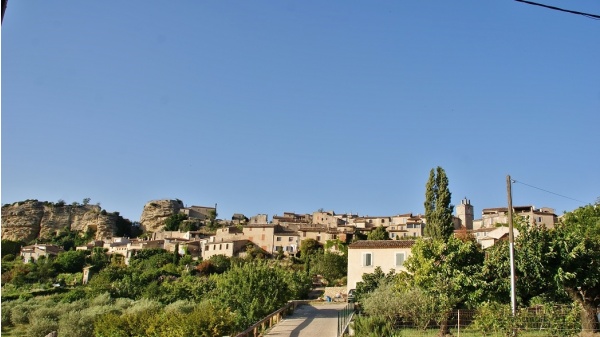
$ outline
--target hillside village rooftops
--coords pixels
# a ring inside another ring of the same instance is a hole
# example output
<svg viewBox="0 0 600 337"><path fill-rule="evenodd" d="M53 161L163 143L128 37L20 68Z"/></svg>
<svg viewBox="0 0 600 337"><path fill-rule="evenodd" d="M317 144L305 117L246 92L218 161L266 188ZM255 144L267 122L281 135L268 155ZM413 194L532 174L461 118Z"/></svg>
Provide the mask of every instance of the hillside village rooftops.
<svg viewBox="0 0 600 337"><path fill-rule="evenodd" d="M216 242L210 242L205 245L209 246L207 245L213 246L221 244L231 243L242 242L251 242L250 240L246 239L230 239L232 240L227 240Z"/></svg>
<svg viewBox="0 0 600 337"><path fill-rule="evenodd" d="M361 240L353 243L348 246L349 249L375 249L396 248L411 248L416 241L412 240Z"/></svg>
<svg viewBox="0 0 600 337"><path fill-rule="evenodd" d="M249 224L242 226L245 228L275 228L279 226L275 224L274 224Z"/></svg>

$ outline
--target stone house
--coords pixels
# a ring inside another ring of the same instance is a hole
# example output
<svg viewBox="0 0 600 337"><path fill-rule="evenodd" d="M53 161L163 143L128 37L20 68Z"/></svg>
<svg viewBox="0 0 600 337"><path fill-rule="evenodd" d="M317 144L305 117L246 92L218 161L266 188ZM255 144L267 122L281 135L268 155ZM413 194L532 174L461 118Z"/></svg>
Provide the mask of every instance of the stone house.
<svg viewBox="0 0 600 337"><path fill-rule="evenodd" d="M554 209L546 207L540 208L539 209L532 206L513 206L515 216L516 215L524 219L528 219L531 224L543 225L548 228L553 228L558 221L558 217L555 213ZM508 224L508 207L501 207L499 208L486 208L482 210L482 218L473 221L473 229L496 227L496 224Z"/></svg>
<svg viewBox="0 0 600 337"><path fill-rule="evenodd" d="M411 249L415 242L412 240L361 240L353 243L348 246L348 261L347 284L348 289L355 289L358 282L361 282L363 274L373 273L376 267L380 267L385 274L391 270L398 271L406 270L404 266L404 262L411 254Z"/></svg>
<svg viewBox="0 0 600 337"><path fill-rule="evenodd" d="M36 245L25 246L21 248L20 256L23 258L24 262L33 262L37 261L40 257L44 256L48 257L53 256L57 256L59 253L64 252L64 249L60 246L48 244L34 244Z"/></svg>
<svg viewBox="0 0 600 337"><path fill-rule="evenodd" d="M203 221L208 220L214 215L216 215L217 211L216 205L215 203L215 207L199 206L191 206L180 209L179 212L187 215L189 219L195 219Z"/></svg>
<svg viewBox="0 0 600 337"><path fill-rule="evenodd" d="M207 242L204 247L202 254L203 259L206 260L213 256L218 255L223 255L228 257L232 257L241 255L245 250L247 245L252 242L245 239L241 239L237 240L228 240L216 242Z"/></svg>

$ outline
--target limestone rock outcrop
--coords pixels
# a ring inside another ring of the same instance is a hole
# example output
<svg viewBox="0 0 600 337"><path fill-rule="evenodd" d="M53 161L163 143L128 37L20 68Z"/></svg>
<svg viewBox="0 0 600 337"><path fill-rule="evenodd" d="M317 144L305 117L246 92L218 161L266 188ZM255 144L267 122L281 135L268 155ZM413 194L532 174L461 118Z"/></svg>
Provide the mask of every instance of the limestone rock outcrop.
<svg viewBox="0 0 600 337"><path fill-rule="evenodd" d="M1 233L2 239L17 240L28 242L37 238L47 238L65 229L84 233L90 230L94 230L96 239L101 239L113 236L117 229L117 222L122 218L116 213L108 213L102 210L100 206L92 205L54 203L35 200L28 200L2 206Z"/></svg>
<svg viewBox="0 0 600 337"><path fill-rule="evenodd" d="M164 225L164 221L173 214L177 214L184 206L182 201L177 199L175 200L163 199L161 200L154 200L147 203L144 207L140 220L140 224L145 232L153 232L162 231Z"/></svg>

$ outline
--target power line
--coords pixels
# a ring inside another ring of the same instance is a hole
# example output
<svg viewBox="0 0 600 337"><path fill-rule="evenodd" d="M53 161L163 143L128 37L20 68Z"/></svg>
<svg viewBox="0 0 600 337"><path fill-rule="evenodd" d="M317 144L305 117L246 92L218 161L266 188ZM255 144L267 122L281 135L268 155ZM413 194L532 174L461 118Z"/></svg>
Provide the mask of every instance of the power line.
<svg viewBox="0 0 600 337"><path fill-rule="evenodd" d="M553 6L551 6L534 2L523 0L515 0L515 1L533 5L542 7L559 11L575 14L584 16L592 19L599 20L600 20L600 15L591 14L587 13L570 10L565 9Z"/></svg>
<svg viewBox="0 0 600 337"><path fill-rule="evenodd" d="M566 196L550 191L534 186L528 184L523 182L517 181L513 179L512 182L515 183L519 183L527 186L533 188L546 192L552 194L568 199L580 202L586 204L587 204L587 202L580 200L576 199Z"/></svg>

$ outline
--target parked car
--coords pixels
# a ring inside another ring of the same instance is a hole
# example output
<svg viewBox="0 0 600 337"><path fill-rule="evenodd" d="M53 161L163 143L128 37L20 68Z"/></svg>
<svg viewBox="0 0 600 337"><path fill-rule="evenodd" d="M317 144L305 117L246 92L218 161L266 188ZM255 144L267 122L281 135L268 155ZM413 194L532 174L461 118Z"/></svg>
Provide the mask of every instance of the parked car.
<svg viewBox="0 0 600 337"><path fill-rule="evenodd" d="M355 289L351 289L348 291L347 298L347 302L349 303L353 303L355 299L354 295L355 291Z"/></svg>

